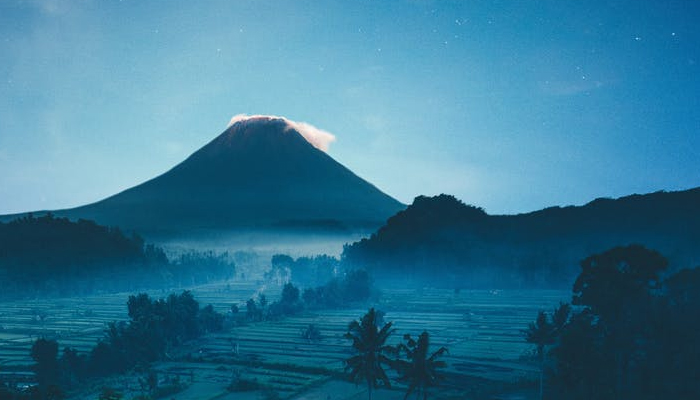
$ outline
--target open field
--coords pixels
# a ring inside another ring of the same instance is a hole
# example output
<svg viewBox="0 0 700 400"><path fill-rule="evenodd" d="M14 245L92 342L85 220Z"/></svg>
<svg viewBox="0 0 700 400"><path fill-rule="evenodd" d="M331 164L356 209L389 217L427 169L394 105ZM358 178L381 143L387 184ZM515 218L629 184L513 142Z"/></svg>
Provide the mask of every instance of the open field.
<svg viewBox="0 0 700 400"><path fill-rule="evenodd" d="M175 397L184 399L273 398L273 392L283 398L306 399L362 398L365 387L342 383L343 360L350 355L349 342L343 338L349 322L363 315L368 307L350 309L310 311L298 316L234 327L228 331L207 336L178 350L171 361L158 363L153 366L162 379L177 377L189 387ZM538 369L520 358L530 347L524 342L522 332L540 310L550 310L560 302L568 300L568 293L560 291L481 291L425 289L421 290L385 290L375 307L386 312L385 320L394 322L395 332L389 343L398 343L405 332L417 336L423 330L430 331L432 347L446 346L450 352L445 357L449 379L441 393L448 398L469 389L475 379L507 383L536 378ZM125 305L128 293L75 299L39 300L0 304L0 372L8 378L31 380L29 349L33 340L41 335L57 339L61 348L71 346L85 352L100 339L106 323L127 318ZM200 305L213 304L217 310L224 312L233 304L241 304L261 289L260 283L251 281L197 287L192 290ZM234 376L256 383L267 390L243 393L229 393L226 389ZM124 389L129 396L139 394L138 375L113 379L112 386ZM301 330L313 323L321 330L322 339L313 343L301 337ZM392 391L377 391L380 398L401 398L400 387ZM280 287L266 287L263 292L273 301L278 295ZM95 399L98 388L82 392L74 398ZM151 292L151 296L162 297L167 293Z"/></svg>

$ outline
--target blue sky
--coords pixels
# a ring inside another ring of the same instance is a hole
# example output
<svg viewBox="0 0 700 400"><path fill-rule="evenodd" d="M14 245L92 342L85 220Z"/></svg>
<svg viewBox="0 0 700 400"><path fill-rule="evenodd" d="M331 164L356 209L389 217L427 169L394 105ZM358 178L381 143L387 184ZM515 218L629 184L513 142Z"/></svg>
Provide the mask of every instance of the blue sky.
<svg viewBox="0 0 700 400"><path fill-rule="evenodd" d="M364 178L405 203L420 194L450 193L491 213L525 212L552 205L582 204L594 198L700 186L700 27L700 7L693 2L564 1L282 1L6 0L0 6L0 213L69 207L96 201L162 173L222 132L233 114L275 114L311 124L337 136L328 153Z"/></svg>

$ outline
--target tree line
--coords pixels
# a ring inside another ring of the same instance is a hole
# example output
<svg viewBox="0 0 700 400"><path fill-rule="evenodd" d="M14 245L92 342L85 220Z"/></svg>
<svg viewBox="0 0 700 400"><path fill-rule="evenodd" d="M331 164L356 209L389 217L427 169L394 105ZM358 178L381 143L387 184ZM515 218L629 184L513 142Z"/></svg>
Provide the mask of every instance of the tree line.
<svg viewBox="0 0 700 400"><path fill-rule="evenodd" d="M211 252L191 252L169 259L162 248L147 243L137 234L127 235L118 228L101 226L92 221L84 220L71 221L66 218L58 218L49 213L38 218L31 214L0 225L0 280L3 286L2 299L44 296L72 296L99 292L180 286L203 283L213 280L227 279L234 276L235 265L226 254L215 254Z"/></svg>
<svg viewBox="0 0 700 400"><path fill-rule="evenodd" d="M266 295L261 294L255 298L250 298L246 303L246 321L254 321L273 320L297 314L304 310L346 307L350 305L364 302L377 295L377 291L368 272L364 270L350 270L342 276L331 279L324 285L313 287L308 287L302 290L291 282L284 284L280 299L269 304ZM239 311L236 306L235 313Z"/></svg>

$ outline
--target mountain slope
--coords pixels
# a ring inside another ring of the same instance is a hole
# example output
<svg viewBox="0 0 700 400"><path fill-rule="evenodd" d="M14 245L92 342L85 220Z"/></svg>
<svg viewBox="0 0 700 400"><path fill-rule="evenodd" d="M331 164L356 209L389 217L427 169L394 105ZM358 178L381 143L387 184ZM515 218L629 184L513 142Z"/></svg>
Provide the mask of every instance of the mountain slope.
<svg viewBox="0 0 700 400"><path fill-rule="evenodd" d="M143 232L179 232L192 229L236 229L286 227L329 228L376 227L405 206L356 175L310 143L285 119L273 117L251 117L236 122L215 139L169 171L151 180L98 202L73 209L57 211L57 215L94 220L101 224L114 225Z"/></svg>
<svg viewBox="0 0 700 400"><path fill-rule="evenodd" d="M444 279L454 279L464 285L506 285L533 284L550 286L562 283L568 284L578 271L578 262L589 255L603 251L615 246L636 243L658 250L670 259L672 265L678 268L691 267L700 264L700 188L676 192L659 192L643 195L633 195L617 199L597 199L583 206L555 207L520 215L489 215L478 208L466 205L452 196L417 197L412 205L390 218L386 224L370 237L346 247L343 256L348 263L368 266L379 273L440 277Z"/></svg>

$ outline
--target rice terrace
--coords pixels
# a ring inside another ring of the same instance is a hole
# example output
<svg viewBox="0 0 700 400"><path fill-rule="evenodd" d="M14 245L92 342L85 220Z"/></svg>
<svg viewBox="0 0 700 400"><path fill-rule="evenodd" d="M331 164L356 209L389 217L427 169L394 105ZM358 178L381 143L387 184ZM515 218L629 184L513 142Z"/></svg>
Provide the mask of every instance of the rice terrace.
<svg viewBox="0 0 700 400"><path fill-rule="evenodd" d="M355 308L309 312L280 320L248 323L205 336L179 350L166 361L158 362L151 367L164 382L177 377L186 388L175 397L185 399L260 398L261 394L277 393L279 398L304 399L347 399L362 398L367 388L348 383L342 378L343 362L350 354L349 342L344 337L348 322L361 316L367 309ZM404 333L416 334L425 329L430 329L433 346L447 346L450 352L444 357L448 364L449 384L439 390L447 398L460 398L463 393L491 381L512 385L514 393L533 390L531 386L519 384L537 376L538 368L527 355L533 348L523 340L523 331L539 310L552 308L567 298L567 292L550 290L532 291L506 290L397 290L386 290L374 306L386 312L385 320L394 322L397 331L392 339L397 342ZM61 346L72 347L81 352L87 352L103 337L107 322L127 319L124 293L80 298L66 298L3 303L0 312L2 338L0 356L3 381L33 383L30 350L34 337L55 338ZM216 311L227 312L233 303L243 307L245 300L258 292L254 281L205 285L191 288L199 302L214 305ZM136 374L105 381L74 398L95 399L105 385L116 388L128 398L143 394ZM256 382L266 389L244 397L239 393L231 393L226 389L236 377ZM403 387L399 385L389 390L376 392L377 398L403 398ZM320 337L314 340L305 339L300 333L310 325L318 326ZM269 287L263 292L271 298L279 294L281 287Z"/></svg>

